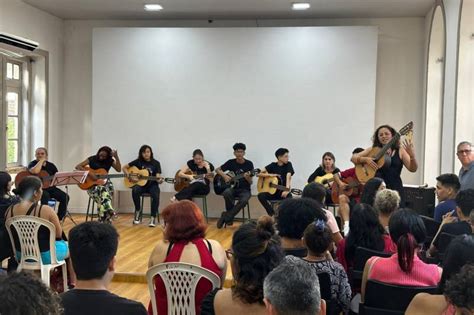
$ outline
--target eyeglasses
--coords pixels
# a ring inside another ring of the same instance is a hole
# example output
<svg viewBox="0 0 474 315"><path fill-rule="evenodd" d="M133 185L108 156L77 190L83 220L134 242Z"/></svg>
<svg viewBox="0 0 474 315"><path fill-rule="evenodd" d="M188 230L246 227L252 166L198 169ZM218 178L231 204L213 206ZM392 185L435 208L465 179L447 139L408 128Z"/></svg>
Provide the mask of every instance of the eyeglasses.
<svg viewBox="0 0 474 315"><path fill-rule="evenodd" d="M457 154L460 155L466 154L466 155L471 153L472 149L467 149L469 150L463 150L457 151Z"/></svg>
<svg viewBox="0 0 474 315"><path fill-rule="evenodd" d="M234 255L233 251L230 249L229 249L225 250L225 251L227 258L228 259L230 260Z"/></svg>

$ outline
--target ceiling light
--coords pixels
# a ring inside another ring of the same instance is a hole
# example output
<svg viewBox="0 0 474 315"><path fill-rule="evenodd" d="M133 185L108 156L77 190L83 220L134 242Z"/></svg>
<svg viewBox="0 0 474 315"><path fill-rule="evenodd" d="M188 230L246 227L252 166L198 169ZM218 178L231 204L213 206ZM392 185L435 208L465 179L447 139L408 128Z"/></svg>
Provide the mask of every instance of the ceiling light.
<svg viewBox="0 0 474 315"><path fill-rule="evenodd" d="M292 9L295 10L306 10L310 8L310 4L306 2L301 2L297 3L292 3Z"/></svg>
<svg viewBox="0 0 474 315"><path fill-rule="evenodd" d="M145 8L146 11L159 11L163 9L163 7L161 5L157 4L145 4L144 8Z"/></svg>

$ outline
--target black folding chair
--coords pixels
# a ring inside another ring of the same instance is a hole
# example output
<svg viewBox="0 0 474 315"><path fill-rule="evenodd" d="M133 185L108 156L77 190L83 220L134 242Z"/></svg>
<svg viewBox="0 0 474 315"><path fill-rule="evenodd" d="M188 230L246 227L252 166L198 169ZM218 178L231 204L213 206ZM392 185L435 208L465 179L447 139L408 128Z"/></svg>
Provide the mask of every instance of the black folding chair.
<svg viewBox="0 0 474 315"><path fill-rule="evenodd" d="M362 247L357 247L355 253L354 266L350 272L351 276L352 286L355 289L360 289L361 285L364 268L366 263L371 257L376 256L386 258L391 256L393 254L374 250Z"/></svg>
<svg viewBox="0 0 474 315"><path fill-rule="evenodd" d="M439 227L440 227L440 223L434 220L433 218L425 216L420 216L425 226L426 230L426 238L425 243L428 249L434 237L438 231Z"/></svg>
<svg viewBox="0 0 474 315"><path fill-rule="evenodd" d="M331 284L330 275L327 273L318 273L317 276L318 276L320 288L321 298L325 300L326 304L326 314L329 315L335 315L340 314L341 310L337 302L332 299L331 288Z"/></svg>

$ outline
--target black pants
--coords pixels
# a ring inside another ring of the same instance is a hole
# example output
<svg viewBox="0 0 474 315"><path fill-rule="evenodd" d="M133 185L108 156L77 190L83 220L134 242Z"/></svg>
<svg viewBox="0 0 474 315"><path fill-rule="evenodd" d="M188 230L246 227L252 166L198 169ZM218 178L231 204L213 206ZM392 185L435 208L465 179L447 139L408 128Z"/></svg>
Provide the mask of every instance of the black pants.
<svg viewBox="0 0 474 315"><path fill-rule="evenodd" d="M250 191L245 189L233 188L227 188L222 194L223 198L224 197L226 209L225 218L226 216L226 222L232 221L237 214L247 205L251 195ZM237 198L237 202L235 201Z"/></svg>
<svg viewBox="0 0 474 315"><path fill-rule="evenodd" d="M141 206L140 202L140 198L142 194L146 193L150 194L151 198L151 216L156 218L158 211L160 196L160 191L158 183L154 182L153 183L149 183L144 186L139 186L137 185L132 188L132 196L136 212L140 211Z"/></svg>
<svg viewBox="0 0 474 315"><path fill-rule="evenodd" d="M53 198L59 202L58 212L58 216L60 220L62 220L66 214L67 210L67 206L69 201L69 196L62 190L56 187L50 187L48 188L43 190L43 196L42 194L41 204L46 205L48 205L48 201L52 199Z"/></svg>
<svg viewBox="0 0 474 315"><path fill-rule="evenodd" d="M274 210L270 202L268 201L273 200L280 200L285 199L281 197L282 191L278 191L274 194L266 193L260 193L257 195L258 199L262 205L265 209L268 215L273 216L274 214ZM291 194L288 194L286 198L291 198Z"/></svg>
<svg viewBox="0 0 474 315"><path fill-rule="evenodd" d="M194 182L187 187L183 189L174 196L178 200L182 200L186 199L192 201L193 196L200 195L208 195L210 191L210 186L201 182Z"/></svg>

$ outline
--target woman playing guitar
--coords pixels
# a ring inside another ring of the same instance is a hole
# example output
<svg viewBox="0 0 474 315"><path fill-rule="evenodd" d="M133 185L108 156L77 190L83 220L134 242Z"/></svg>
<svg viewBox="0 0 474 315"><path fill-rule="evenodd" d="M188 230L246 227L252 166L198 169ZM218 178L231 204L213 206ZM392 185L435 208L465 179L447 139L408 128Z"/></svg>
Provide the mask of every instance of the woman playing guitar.
<svg viewBox="0 0 474 315"><path fill-rule="evenodd" d="M308 184L315 181L322 184L326 187L326 204L334 203L331 198L330 182L334 180L332 174L336 174L340 172L339 168L335 167L335 155L331 152L325 152L322 157L322 162L317 168L309 177L307 181ZM325 176L328 179L324 179Z"/></svg>
<svg viewBox="0 0 474 315"><path fill-rule="evenodd" d="M403 207L405 199L404 195L403 185L400 174L404 165L410 172L416 172L418 165L415 157L414 146L412 141L406 138L401 144L399 139L392 144L390 148L387 150L385 158L389 158L390 164L380 168L371 156L369 156L373 148L381 148L392 140L397 134L394 128L388 125L382 125L376 129L372 138L373 144L372 146L359 153L353 154L351 161L356 164L364 164L368 167L370 167L377 171L375 176L383 179L387 188L398 191L401 198L400 207Z"/></svg>
<svg viewBox="0 0 474 315"><path fill-rule="evenodd" d="M98 151L96 155L87 158L76 166L75 168L82 171L90 169L94 170L105 169L108 173L112 166L117 172L121 172L121 164L116 150L112 150L109 146L103 146ZM113 185L111 181L109 180L103 185L96 185L87 190L89 195L99 206L99 221L104 222L111 223L111 219L114 214L114 210L112 204ZM88 175L94 180L95 175L91 174Z"/></svg>

